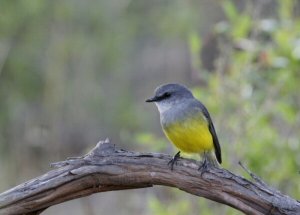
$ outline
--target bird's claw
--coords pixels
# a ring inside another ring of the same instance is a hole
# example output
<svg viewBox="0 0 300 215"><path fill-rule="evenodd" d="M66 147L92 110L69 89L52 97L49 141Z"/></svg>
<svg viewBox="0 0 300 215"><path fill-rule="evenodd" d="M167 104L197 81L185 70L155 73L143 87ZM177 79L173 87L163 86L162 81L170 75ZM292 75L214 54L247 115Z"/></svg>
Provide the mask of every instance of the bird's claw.
<svg viewBox="0 0 300 215"><path fill-rule="evenodd" d="M172 166L171 167L171 170L173 170L174 163L176 166L177 162L177 161L180 157L180 151L178 151L174 156L168 163L168 165Z"/></svg>
<svg viewBox="0 0 300 215"><path fill-rule="evenodd" d="M198 170L201 171L201 178L202 176L205 172L208 172L211 165L208 161L207 159L204 159L202 163L199 167Z"/></svg>

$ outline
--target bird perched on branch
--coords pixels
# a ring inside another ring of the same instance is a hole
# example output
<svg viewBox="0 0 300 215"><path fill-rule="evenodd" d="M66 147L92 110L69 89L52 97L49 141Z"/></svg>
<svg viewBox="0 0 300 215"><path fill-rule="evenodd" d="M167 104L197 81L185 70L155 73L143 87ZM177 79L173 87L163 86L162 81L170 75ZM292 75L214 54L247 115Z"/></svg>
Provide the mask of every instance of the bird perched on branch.
<svg viewBox="0 0 300 215"><path fill-rule="evenodd" d="M210 165L216 166L222 162L220 145L217 136L212 120L208 111L202 103L194 97L190 90L184 86L179 84L174 84L167 84L157 87L155 91L155 95L151 98L147 99L146 102L154 102L156 105L160 114L160 120L163 131L169 140L181 151L188 153L196 153L201 155L204 159L202 164L199 168L199 170L203 168L205 169ZM177 152L177 153L169 163L171 170L179 157L180 159L180 151Z"/></svg>

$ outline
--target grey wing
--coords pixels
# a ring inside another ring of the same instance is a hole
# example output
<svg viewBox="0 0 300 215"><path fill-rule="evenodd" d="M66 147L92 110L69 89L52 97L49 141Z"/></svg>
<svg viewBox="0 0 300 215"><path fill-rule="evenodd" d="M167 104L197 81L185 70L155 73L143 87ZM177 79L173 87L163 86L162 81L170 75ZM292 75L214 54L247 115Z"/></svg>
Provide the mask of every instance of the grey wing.
<svg viewBox="0 0 300 215"><path fill-rule="evenodd" d="M217 159L220 164L222 163L221 153L221 149L216 132L211 118L209 113L205 106L200 102L199 103L201 106L202 111L206 118L207 118L209 126L209 130L212 136L213 140L214 147L215 151L215 154Z"/></svg>

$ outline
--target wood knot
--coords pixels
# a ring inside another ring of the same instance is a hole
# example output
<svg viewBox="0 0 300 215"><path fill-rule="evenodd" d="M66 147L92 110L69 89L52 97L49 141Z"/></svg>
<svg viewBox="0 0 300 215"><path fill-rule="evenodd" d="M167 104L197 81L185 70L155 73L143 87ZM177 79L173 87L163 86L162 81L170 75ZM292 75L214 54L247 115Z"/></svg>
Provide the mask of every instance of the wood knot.
<svg viewBox="0 0 300 215"><path fill-rule="evenodd" d="M115 152L115 145L110 143L109 139L107 138L103 141L104 140L100 140L97 144L87 155L88 156L99 156L111 154Z"/></svg>

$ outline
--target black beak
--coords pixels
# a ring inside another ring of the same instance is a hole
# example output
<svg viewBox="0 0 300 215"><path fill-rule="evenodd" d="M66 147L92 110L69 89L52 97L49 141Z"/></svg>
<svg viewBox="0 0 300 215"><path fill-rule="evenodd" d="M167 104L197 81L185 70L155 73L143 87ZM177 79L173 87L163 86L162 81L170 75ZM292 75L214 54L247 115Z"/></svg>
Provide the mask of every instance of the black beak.
<svg viewBox="0 0 300 215"><path fill-rule="evenodd" d="M147 102L153 102L158 101L158 98L154 96L155 97L150 98L144 101Z"/></svg>

